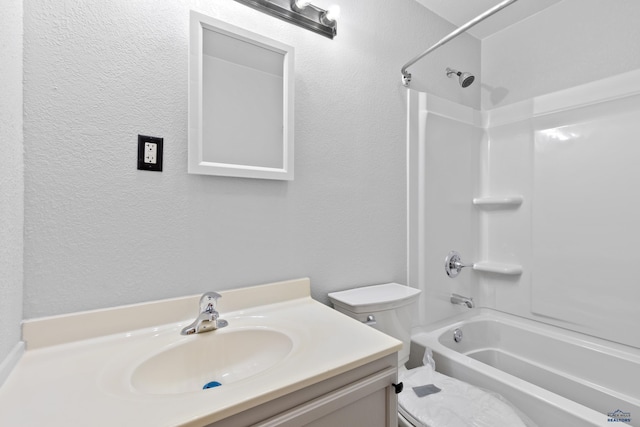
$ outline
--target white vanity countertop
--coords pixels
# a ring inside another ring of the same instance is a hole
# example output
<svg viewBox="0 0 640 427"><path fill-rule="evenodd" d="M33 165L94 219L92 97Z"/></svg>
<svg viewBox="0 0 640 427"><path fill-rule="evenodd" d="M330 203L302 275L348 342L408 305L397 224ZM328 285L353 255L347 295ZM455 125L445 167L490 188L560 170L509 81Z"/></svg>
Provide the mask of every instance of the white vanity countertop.
<svg viewBox="0 0 640 427"><path fill-rule="evenodd" d="M188 336L180 336L180 330L195 319L200 295L155 302L28 321L22 327L27 350L0 390L0 425L13 427L24 426L200 426L217 421L358 367L400 350L402 343L311 299L308 278L272 284L223 292L219 307L221 317L229 321L229 328L255 327L283 331L293 339L293 348L287 357L270 368L254 376L212 389L176 394L150 394L141 392L131 385L130 377L135 367L154 354L168 348L218 331ZM136 325L128 330L126 325Z"/></svg>

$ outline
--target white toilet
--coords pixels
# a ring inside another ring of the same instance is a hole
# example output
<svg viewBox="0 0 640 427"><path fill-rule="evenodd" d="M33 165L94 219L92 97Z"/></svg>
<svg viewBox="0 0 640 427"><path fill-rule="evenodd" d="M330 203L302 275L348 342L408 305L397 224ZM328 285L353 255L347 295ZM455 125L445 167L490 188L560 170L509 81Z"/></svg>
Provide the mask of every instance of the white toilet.
<svg viewBox="0 0 640 427"><path fill-rule="evenodd" d="M330 293L328 295L335 309L402 341L404 346L398 354L399 379L404 385L404 389L398 396L398 425L404 427L522 427L526 425L512 407L498 396L451 377L436 372L432 362L408 371L404 365L409 360L410 336L413 315L417 315L417 306L420 290L394 283L389 283Z"/></svg>

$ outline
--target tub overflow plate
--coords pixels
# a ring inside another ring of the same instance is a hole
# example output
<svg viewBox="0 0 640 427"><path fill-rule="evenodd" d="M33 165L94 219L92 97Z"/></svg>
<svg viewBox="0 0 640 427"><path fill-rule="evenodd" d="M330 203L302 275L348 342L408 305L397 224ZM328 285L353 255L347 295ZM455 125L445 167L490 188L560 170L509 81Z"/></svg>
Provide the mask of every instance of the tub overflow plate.
<svg viewBox="0 0 640 427"><path fill-rule="evenodd" d="M453 334L453 338L455 342L459 342L462 340L463 336L462 330L458 328L454 330Z"/></svg>

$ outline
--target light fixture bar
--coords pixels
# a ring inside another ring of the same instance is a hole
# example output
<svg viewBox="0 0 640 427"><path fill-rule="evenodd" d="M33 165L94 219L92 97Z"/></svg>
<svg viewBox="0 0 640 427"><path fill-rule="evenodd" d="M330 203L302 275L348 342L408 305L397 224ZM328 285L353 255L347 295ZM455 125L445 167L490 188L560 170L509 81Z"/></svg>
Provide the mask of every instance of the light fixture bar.
<svg viewBox="0 0 640 427"><path fill-rule="evenodd" d="M311 31L332 39L337 35L337 22L326 19L327 11L310 4L302 8L295 7L294 0L234 0L238 2L270 15L294 24Z"/></svg>

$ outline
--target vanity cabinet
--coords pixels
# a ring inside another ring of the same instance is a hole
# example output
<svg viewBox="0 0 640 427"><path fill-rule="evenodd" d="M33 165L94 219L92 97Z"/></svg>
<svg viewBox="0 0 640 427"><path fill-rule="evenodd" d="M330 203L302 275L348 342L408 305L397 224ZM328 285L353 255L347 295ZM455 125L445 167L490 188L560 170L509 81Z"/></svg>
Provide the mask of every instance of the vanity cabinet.
<svg viewBox="0 0 640 427"><path fill-rule="evenodd" d="M207 426L208 427L272 427L276 426L287 427L309 426L317 427L356 426L379 427L397 427L397 398L393 385L397 380L397 352L393 354L312 385L288 394Z"/></svg>

